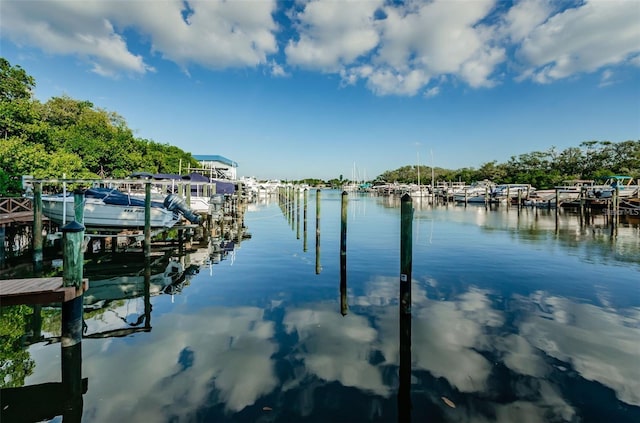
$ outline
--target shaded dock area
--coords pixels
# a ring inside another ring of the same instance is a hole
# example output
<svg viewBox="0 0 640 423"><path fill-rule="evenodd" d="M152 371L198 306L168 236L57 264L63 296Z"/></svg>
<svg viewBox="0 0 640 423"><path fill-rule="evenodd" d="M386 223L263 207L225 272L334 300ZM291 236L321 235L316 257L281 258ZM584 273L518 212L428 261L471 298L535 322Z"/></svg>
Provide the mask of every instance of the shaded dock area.
<svg viewBox="0 0 640 423"><path fill-rule="evenodd" d="M83 280L83 285L80 289L76 289L75 286L64 286L63 277L49 277L43 278L8 279L0 281L0 306L61 303L69 301L81 295L88 287L88 280Z"/></svg>

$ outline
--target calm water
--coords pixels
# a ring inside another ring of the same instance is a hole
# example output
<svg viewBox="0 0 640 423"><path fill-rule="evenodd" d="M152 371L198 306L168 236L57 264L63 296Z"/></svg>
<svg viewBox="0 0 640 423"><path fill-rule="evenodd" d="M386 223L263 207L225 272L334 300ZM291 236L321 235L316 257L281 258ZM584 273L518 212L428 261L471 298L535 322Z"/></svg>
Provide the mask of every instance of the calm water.
<svg viewBox="0 0 640 423"><path fill-rule="evenodd" d="M400 209L398 199L350 195L348 210L346 305L340 302L340 191L322 191L319 256L317 261L315 191L310 192L306 230L274 201L251 206L244 221L253 236L210 264L206 248L171 262L158 260L152 271L151 296L145 304L141 271L131 259L126 262L127 275L118 274L125 265L87 267L91 288L86 297L86 331L82 346L82 373L88 384L81 409L83 422L173 422L212 421L289 422L312 421L323 422L398 421L399 409L407 410L407 396L400 394L399 365L410 366L409 390L411 421L490 422L640 422L640 231L638 223L620 226L614 238L602 215L582 227L576 214L561 213L556 224L555 212L543 210L423 205L414 199L412 305L410 363L400 363L399 274ZM60 343L40 342L27 347L35 366L25 385L61 381ZM45 324L43 337L55 336L60 324Z"/></svg>

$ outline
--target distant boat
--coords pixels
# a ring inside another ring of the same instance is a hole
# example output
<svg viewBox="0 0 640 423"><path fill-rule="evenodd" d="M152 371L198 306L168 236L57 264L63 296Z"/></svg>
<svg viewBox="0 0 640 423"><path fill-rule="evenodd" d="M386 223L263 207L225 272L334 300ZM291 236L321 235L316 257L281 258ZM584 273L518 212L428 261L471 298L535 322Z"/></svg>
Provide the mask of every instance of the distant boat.
<svg viewBox="0 0 640 423"><path fill-rule="evenodd" d="M464 203L464 202L471 203L489 203L491 199L491 194L495 185L490 181L485 180L481 181L475 182L469 186L465 186L459 189L452 195L455 202Z"/></svg>
<svg viewBox="0 0 640 423"><path fill-rule="evenodd" d="M500 184L495 186L491 193L491 198L501 203L512 202L516 201L520 195L524 200L526 198L535 191L535 188L530 185L526 184Z"/></svg>
<svg viewBox="0 0 640 423"><path fill-rule="evenodd" d="M84 193L84 219L83 223L86 228L122 229L141 228L145 227L145 201L117 190L108 188L89 188ZM152 201L150 211L150 226L155 229L170 228L178 222L182 215L193 223L200 223L202 218L189 210L183 200L178 196L171 194L166 197L163 203ZM74 195L59 195L43 196L43 214L59 225L74 220L75 215L74 206Z"/></svg>

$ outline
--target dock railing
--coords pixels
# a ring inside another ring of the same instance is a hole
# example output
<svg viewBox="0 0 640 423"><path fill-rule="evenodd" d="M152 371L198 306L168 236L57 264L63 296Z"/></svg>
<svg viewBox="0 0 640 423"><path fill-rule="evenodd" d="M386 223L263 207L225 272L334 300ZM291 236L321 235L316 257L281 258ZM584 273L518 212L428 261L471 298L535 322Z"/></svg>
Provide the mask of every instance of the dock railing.
<svg viewBox="0 0 640 423"><path fill-rule="evenodd" d="M29 212L33 211L32 203L30 199L22 197L0 197L0 214L10 214L22 212Z"/></svg>

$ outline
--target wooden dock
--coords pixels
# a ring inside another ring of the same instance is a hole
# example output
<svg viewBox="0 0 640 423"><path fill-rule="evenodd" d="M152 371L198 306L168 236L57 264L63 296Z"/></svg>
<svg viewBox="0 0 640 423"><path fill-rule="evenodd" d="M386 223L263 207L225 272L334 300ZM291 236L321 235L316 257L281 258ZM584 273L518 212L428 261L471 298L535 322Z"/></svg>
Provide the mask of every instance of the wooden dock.
<svg viewBox="0 0 640 423"><path fill-rule="evenodd" d="M49 277L47 278L34 278L18 279L0 280L0 305L3 306L25 304L41 304L60 303L69 301L81 295L88 287L88 280L84 278L82 288L77 290L74 286L67 287L63 286L63 277Z"/></svg>

